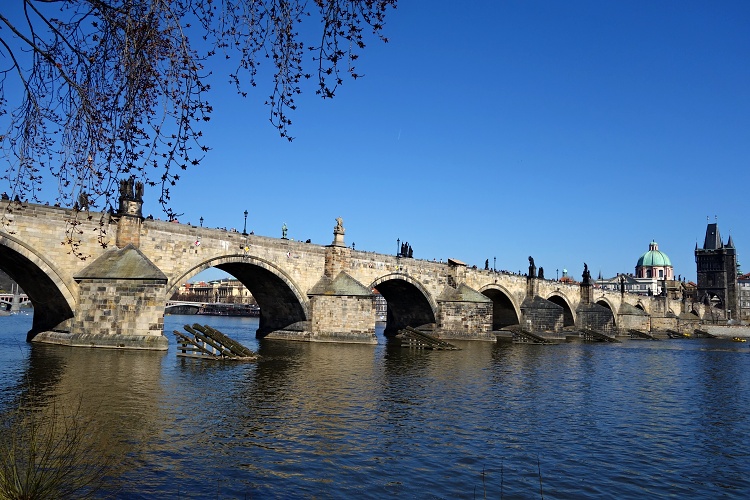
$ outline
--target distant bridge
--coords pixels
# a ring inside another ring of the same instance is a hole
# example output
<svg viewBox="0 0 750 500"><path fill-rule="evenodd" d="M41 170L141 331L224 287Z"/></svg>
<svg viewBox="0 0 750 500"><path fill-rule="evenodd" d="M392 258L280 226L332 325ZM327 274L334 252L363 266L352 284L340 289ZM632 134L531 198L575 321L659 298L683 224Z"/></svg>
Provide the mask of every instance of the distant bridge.
<svg viewBox="0 0 750 500"><path fill-rule="evenodd" d="M8 311L15 311L19 309L22 304L30 303L29 297L25 294L20 294L6 293L4 294L0 294L0 309Z"/></svg>
<svg viewBox="0 0 750 500"><path fill-rule="evenodd" d="M344 228L336 224L332 243L326 246L141 218L141 201L125 197L116 215L29 204L19 207L11 204L10 223L0 227L0 265L26 292L36 311L29 339L75 345L167 349L167 339L163 335L163 315L171 297L182 283L204 270L214 266L234 276L246 286L261 308L258 336L311 341L375 343L376 309L373 288L387 301L386 336L408 326L426 328L440 338L494 340L497 331L513 325L559 339L574 328L604 331L612 335L632 329L649 330L689 328L705 314L701 305L671 299L605 291L587 286L537 278L531 268L529 277L471 268L456 260L442 263L351 249L344 244ZM84 261L71 253L69 246L62 245L72 221L82 237L76 250L86 257ZM103 241L96 240L100 225L104 230Z"/></svg>

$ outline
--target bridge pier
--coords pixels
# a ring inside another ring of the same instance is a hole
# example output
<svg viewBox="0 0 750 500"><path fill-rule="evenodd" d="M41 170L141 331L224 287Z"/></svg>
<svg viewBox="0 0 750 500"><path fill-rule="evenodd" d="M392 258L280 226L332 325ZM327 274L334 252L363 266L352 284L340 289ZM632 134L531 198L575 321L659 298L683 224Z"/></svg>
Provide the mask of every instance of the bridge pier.
<svg viewBox="0 0 750 500"><path fill-rule="evenodd" d="M565 320L563 307L549 300L545 299L539 295L540 282L543 278L542 267L538 276L533 257L529 256L529 271L526 277L525 297L520 306L521 314L519 321L520 327L527 332L538 335L540 338L560 340L564 339L563 329Z"/></svg>
<svg viewBox="0 0 750 500"><path fill-rule="evenodd" d="M168 340L163 334L163 321L168 277L139 250L142 219L142 199L143 185L132 180L121 181L116 240L116 248L105 251L101 256L74 276L78 286L78 299L74 316L68 321L69 331L50 331L37 334L32 341L78 346L158 350L168 350Z"/></svg>
<svg viewBox="0 0 750 500"><path fill-rule="evenodd" d="M168 350L168 340L163 334L163 321L167 278L137 249L130 243L124 249L114 249L107 252L78 274L75 278L79 286L79 295L74 317L69 321L69 332L43 332L36 335L32 341L77 346L161 350Z"/></svg>
<svg viewBox="0 0 750 500"><path fill-rule="evenodd" d="M492 334L493 310L493 304L491 299L462 283L455 288L448 286L437 300L438 306L435 335L442 339L486 340L495 341L496 337Z"/></svg>
<svg viewBox="0 0 750 500"><path fill-rule="evenodd" d="M336 342L377 344L374 325L376 321L375 298L373 292L345 272L349 264L352 250L345 246L343 241L344 229L339 218L334 229L334 242L325 249L324 275L309 292L310 340L320 342Z"/></svg>

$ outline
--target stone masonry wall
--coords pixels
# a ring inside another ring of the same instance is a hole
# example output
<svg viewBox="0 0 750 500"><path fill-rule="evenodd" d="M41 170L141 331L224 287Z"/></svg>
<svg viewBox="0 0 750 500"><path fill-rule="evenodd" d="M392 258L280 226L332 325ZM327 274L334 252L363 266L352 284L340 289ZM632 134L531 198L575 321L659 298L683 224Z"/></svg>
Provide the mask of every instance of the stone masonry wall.
<svg viewBox="0 0 750 500"><path fill-rule="evenodd" d="M368 297L328 295L311 296L310 303L310 313L311 317L310 324L313 340L318 341L370 343L377 343L374 329L376 316L374 298Z"/></svg>
<svg viewBox="0 0 750 500"><path fill-rule="evenodd" d="M564 316L562 307L540 298L536 296L534 300L525 301L522 307L522 327L530 332L537 333L543 332L548 333L558 333L562 332L564 324Z"/></svg>
<svg viewBox="0 0 750 500"><path fill-rule="evenodd" d="M618 315L617 324L619 331L625 333L631 329L648 332L652 328L650 316L647 315L623 314Z"/></svg>
<svg viewBox="0 0 750 500"><path fill-rule="evenodd" d="M581 306L577 311L577 319L576 326L580 329L585 329L592 330L612 335L616 333L614 324L612 310L594 303L587 306Z"/></svg>
<svg viewBox="0 0 750 500"><path fill-rule="evenodd" d="M668 330L677 330L678 326L678 319L674 315L669 317L654 317L650 318L650 327L652 332L664 332Z"/></svg>
<svg viewBox="0 0 750 500"><path fill-rule="evenodd" d="M163 317L165 304L163 300L165 283L155 280L106 280L95 279L81 281L79 286L80 294L79 306L71 323L71 334L108 334L124 336L161 336L163 328Z"/></svg>
<svg viewBox="0 0 750 500"><path fill-rule="evenodd" d="M448 301L440 303L436 333L438 337L445 339L475 339L486 336L488 340L495 340L494 335L489 335L492 329L493 307L491 302L482 303L474 302L457 302Z"/></svg>

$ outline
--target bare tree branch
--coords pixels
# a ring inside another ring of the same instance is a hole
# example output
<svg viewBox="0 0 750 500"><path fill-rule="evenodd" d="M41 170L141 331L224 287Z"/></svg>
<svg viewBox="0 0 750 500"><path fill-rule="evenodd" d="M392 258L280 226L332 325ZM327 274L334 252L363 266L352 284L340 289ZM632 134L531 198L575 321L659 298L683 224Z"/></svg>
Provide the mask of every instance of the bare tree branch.
<svg viewBox="0 0 750 500"><path fill-rule="evenodd" d="M51 177L59 186L55 201L70 207L83 192L94 209L114 205L119 178L132 176L161 190L160 201L170 217L169 196L182 171L201 162L209 148L202 141L202 128L214 111L208 101L207 64L211 57L237 58L236 69L228 77L242 96L258 84L258 67L266 60L272 73L271 93L266 100L270 120L281 136L292 141L290 112L296 108L295 98L302 92L302 81L312 77L304 68L311 64L317 67L316 93L325 98L333 97L345 73L358 79L354 64L364 46L365 28L385 42L382 32L387 11L396 7L397 0L106 0L15 0L15 10L6 8L0 14L0 128L0 148L8 162L0 178L9 184L11 196L38 201L42 183ZM310 21L321 30L318 38L308 26ZM317 41L306 44L305 37Z"/></svg>

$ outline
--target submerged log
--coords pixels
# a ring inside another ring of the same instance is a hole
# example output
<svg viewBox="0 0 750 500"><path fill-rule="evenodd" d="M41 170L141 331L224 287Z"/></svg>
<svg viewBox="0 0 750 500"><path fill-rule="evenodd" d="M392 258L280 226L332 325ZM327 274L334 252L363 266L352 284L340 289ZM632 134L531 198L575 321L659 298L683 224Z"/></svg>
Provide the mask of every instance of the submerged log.
<svg viewBox="0 0 750 500"><path fill-rule="evenodd" d="M513 336L513 343L534 344L554 344L555 342L542 336L526 330L517 325L504 328L506 330L511 331Z"/></svg>
<svg viewBox="0 0 750 500"><path fill-rule="evenodd" d="M621 343L621 341L613 337L611 337L601 332L594 330L586 329L582 330L584 341L598 342Z"/></svg>
<svg viewBox="0 0 750 500"><path fill-rule="evenodd" d="M207 359L257 360L258 355L251 350L215 329L205 325L193 324L195 325L184 325L184 329L188 334L174 330L173 333L176 337L178 344L177 357L183 357Z"/></svg>
<svg viewBox="0 0 750 500"><path fill-rule="evenodd" d="M409 347L425 349L442 350L461 350L457 346L441 340L436 337L427 334L411 327L406 327L400 331L395 337L401 341L403 347Z"/></svg>
<svg viewBox="0 0 750 500"><path fill-rule="evenodd" d="M659 340L658 338L651 334L647 332L633 329L629 329L629 332L631 339L640 339L655 340Z"/></svg>

